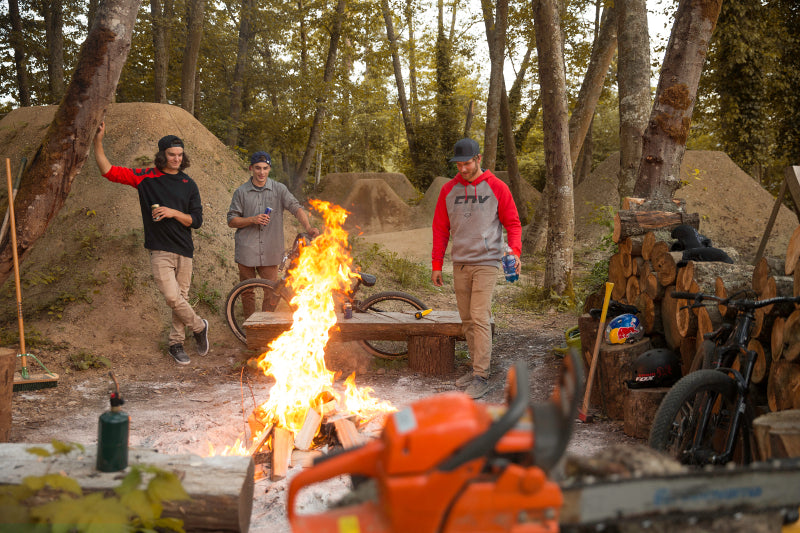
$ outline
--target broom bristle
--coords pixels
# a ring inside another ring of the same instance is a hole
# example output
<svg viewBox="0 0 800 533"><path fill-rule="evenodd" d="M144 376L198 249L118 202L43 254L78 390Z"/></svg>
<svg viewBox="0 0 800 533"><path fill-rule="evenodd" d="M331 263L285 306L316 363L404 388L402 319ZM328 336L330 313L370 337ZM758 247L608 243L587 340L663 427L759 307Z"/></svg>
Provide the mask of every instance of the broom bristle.
<svg viewBox="0 0 800 533"><path fill-rule="evenodd" d="M56 387L58 384L58 374L47 374L43 373L31 374L29 378L26 379L21 377L20 373L15 373L15 377L13 385L13 392L24 391L32 391Z"/></svg>

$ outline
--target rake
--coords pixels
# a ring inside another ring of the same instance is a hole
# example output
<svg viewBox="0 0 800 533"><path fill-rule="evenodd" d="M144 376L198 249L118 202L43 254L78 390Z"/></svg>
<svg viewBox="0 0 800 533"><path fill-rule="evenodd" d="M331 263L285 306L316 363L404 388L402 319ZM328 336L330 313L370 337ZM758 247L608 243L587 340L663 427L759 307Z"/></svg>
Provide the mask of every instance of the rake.
<svg viewBox="0 0 800 533"><path fill-rule="evenodd" d="M16 290L17 310L19 329L20 352L17 356L21 358L21 368L19 372L14 374L13 392L35 390L56 387L58 383L58 375L51 372L33 354L26 354L22 308L21 287L17 249L16 229L13 202L14 194L12 188L12 183L10 159L6 158L9 207L8 211ZM27 360L29 356L43 369L45 373L33 373L29 372Z"/></svg>

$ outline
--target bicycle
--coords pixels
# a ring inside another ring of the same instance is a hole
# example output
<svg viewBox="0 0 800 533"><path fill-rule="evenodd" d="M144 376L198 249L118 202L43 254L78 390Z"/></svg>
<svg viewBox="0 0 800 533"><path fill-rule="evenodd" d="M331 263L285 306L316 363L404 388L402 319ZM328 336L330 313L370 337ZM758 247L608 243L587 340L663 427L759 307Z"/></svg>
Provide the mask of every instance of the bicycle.
<svg viewBox="0 0 800 533"><path fill-rule="evenodd" d="M703 343L703 361L700 369L687 374L672 386L657 410L649 437L649 447L666 452L684 464L693 466L720 465L733 461L743 465L752 462L755 443L751 427L755 410L751 404L749 392L753 370L757 355L755 351L747 349L757 309L773 305L800 303L800 297L778 297L761 300L737 297L749 294L743 291L726 298L701 293L673 292L672 298L694 301L686 307L693 308L701 306L708 300L735 309L736 315L733 324L725 324L715 331L705 335ZM739 369L734 368L738 357Z"/></svg>
<svg viewBox="0 0 800 533"><path fill-rule="evenodd" d="M291 301L294 294L287 281L289 271L294 267L303 247L310 243L311 239L309 235L301 233L296 236L292 247L284 256L279 269L283 274L278 281L274 281L257 278L245 280L234 286L227 296L225 309L228 326L234 334L241 342L246 343L246 334L243 324L247 318L244 314L242 300L248 293L253 296L256 310L261 309L266 312L294 311ZM339 308L345 303L350 303L353 313L375 313L398 312L411 314L428 308L422 301L410 294L399 291L387 291L375 293L362 300L355 297L361 286L372 287L377 283L376 275L360 272L353 272L350 287L345 291L336 291L335 297ZM359 342L367 352L376 357L389 360L404 359L407 355L407 341L361 340Z"/></svg>

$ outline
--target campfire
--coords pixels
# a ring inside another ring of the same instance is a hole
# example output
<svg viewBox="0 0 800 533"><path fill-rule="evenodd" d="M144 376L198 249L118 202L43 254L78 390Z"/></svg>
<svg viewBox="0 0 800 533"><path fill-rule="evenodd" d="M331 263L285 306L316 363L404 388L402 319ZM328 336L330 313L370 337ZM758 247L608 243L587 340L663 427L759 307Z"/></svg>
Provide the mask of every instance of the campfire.
<svg viewBox="0 0 800 533"><path fill-rule="evenodd" d="M289 283L295 294L292 303L295 308L292 327L270 343L266 352L257 359L258 368L275 379L267 400L253 411L248 418L251 435L249 440L241 439L231 447L224 449L222 454L247 454L263 459L265 453L271 456L271 477L278 480L285 475L290 462L293 448L307 452L317 445L324 446L320 429L324 426L333 427L339 442L345 447L360 444L365 437L358 432L358 426L367 424L372 418L397 410L389 403L374 399L370 387L357 388L354 374L345 379L344 388L334 387L335 373L326 368L324 357L330 329L336 326L340 304L336 297L337 291L346 290L351 281L352 261L347 243L347 233L342 227L348 211L327 202L312 200L311 205L325 220L325 231L302 249L296 267L289 272Z"/></svg>

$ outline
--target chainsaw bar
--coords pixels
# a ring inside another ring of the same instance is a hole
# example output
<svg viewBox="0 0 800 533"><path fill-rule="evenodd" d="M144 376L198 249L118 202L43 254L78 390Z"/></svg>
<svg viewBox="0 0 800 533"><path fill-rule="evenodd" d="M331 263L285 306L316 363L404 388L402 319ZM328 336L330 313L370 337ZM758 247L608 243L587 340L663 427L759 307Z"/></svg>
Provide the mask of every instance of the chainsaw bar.
<svg viewBox="0 0 800 533"><path fill-rule="evenodd" d="M656 477L616 479L597 481L585 478L575 483L561 485L564 499L560 522L562 532L576 531L588 525L596 526L598 531L611 524L640 521L645 524L660 521L674 522L712 516L734 515L738 513L762 513L766 511L782 512L786 517L796 517L800 500L800 459L775 459L773 461L741 467L713 467Z"/></svg>

